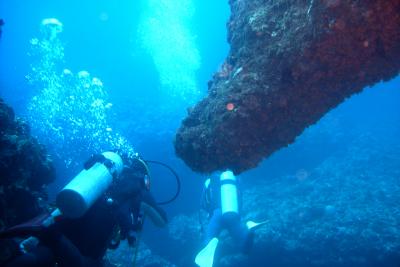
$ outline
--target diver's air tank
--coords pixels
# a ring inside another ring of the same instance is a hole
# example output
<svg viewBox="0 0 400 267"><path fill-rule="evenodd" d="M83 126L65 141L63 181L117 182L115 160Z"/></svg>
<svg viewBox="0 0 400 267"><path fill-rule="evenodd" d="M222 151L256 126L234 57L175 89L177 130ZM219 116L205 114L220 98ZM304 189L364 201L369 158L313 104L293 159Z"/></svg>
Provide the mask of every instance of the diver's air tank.
<svg viewBox="0 0 400 267"><path fill-rule="evenodd" d="M232 171L228 170L227 170L220 175L221 192L221 210L222 214L231 213L239 213L238 196L237 188L236 183L236 178Z"/></svg>
<svg viewBox="0 0 400 267"><path fill-rule="evenodd" d="M105 152L101 154L109 160L113 162L112 167L108 168L105 164L98 162L93 165L90 169L81 171L75 178L62 189L57 196L56 201L57 207L59 208L63 215L69 218L78 218L85 214L85 213L99 197L102 194L106 191L113 181L113 176L121 173L123 168L123 162L120 156L113 152Z"/></svg>

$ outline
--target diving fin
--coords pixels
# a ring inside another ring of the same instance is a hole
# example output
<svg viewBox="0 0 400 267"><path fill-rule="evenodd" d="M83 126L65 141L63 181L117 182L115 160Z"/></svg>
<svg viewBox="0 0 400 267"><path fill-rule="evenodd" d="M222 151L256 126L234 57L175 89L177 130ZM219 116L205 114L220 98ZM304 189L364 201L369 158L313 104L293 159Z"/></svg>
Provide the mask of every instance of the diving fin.
<svg viewBox="0 0 400 267"><path fill-rule="evenodd" d="M205 248L204 248L196 255L195 262L199 267L211 267L213 266L214 256L219 240L215 237L209 241Z"/></svg>
<svg viewBox="0 0 400 267"><path fill-rule="evenodd" d="M268 220L267 220L260 222L256 223L258 222L250 221L250 220L246 222L246 226L248 230L252 230L257 228L268 223Z"/></svg>

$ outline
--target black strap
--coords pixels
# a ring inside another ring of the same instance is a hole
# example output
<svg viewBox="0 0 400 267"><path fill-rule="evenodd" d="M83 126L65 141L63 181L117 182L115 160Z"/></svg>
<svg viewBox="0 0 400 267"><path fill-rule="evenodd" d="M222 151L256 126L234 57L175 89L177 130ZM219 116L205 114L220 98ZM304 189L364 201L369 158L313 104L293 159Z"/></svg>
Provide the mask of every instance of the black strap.
<svg viewBox="0 0 400 267"><path fill-rule="evenodd" d="M227 180L220 181L220 185L222 186L223 185L230 184L235 185L238 183L234 180L231 179Z"/></svg>

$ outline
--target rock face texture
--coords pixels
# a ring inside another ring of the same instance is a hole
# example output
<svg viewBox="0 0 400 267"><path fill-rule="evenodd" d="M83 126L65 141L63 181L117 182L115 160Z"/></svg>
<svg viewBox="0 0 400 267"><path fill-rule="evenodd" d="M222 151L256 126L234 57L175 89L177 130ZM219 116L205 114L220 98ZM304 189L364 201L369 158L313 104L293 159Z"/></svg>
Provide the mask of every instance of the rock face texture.
<svg viewBox="0 0 400 267"><path fill-rule="evenodd" d="M50 183L55 179L55 170L43 146L30 136L28 125L22 120L15 117L13 110L0 99L0 202L0 230L23 222L36 216L41 210L41 203L46 197L45 186Z"/></svg>
<svg viewBox="0 0 400 267"><path fill-rule="evenodd" d="M0 98L0 231L17 224L22 223L36 216L45 209L46 191L46 185L55 180L55 169L43 146L30 136L28 125L22 120L16 117L12 109ZM13 239L0 239L0 266L3 266L7 260L19 251L18 245Z"/></svg>
<svg viewBox="0 0 400 267"><path fill-rule="evenodd" d="M265 157L293 142L298 135L307 127L316 122L327 112L355 93L382 80L387 80L399 74L400 66L400 0L371 0L361 1L339 0L309 0L305 1L283 0L230 0L232 14L228 25L228 40L231 45L231 50L223 65L210 82L208 96L192 108L176 134L175 143L176 152L194 171L207 172L229 168L238 173L256 166Z"/></svg>

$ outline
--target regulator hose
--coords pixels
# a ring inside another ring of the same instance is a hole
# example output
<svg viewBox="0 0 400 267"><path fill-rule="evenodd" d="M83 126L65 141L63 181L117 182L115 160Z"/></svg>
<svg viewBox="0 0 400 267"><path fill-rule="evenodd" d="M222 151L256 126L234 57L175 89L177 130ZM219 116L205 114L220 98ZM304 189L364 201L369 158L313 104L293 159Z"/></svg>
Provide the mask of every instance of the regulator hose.
<svg viewBox="0 0 400 267"><path fill-rule="evenodd" d="M181 182L179 176L174 169L173 169L168 165L164 163L158 161L148 160L144 160L145 163L148 163L160 165L168 169L174 176L176 180L176 191L174 195L171 199L165 201L157 202L157 205L164 205L169 204L176 200L180 193L181 189Z"/></svg>

